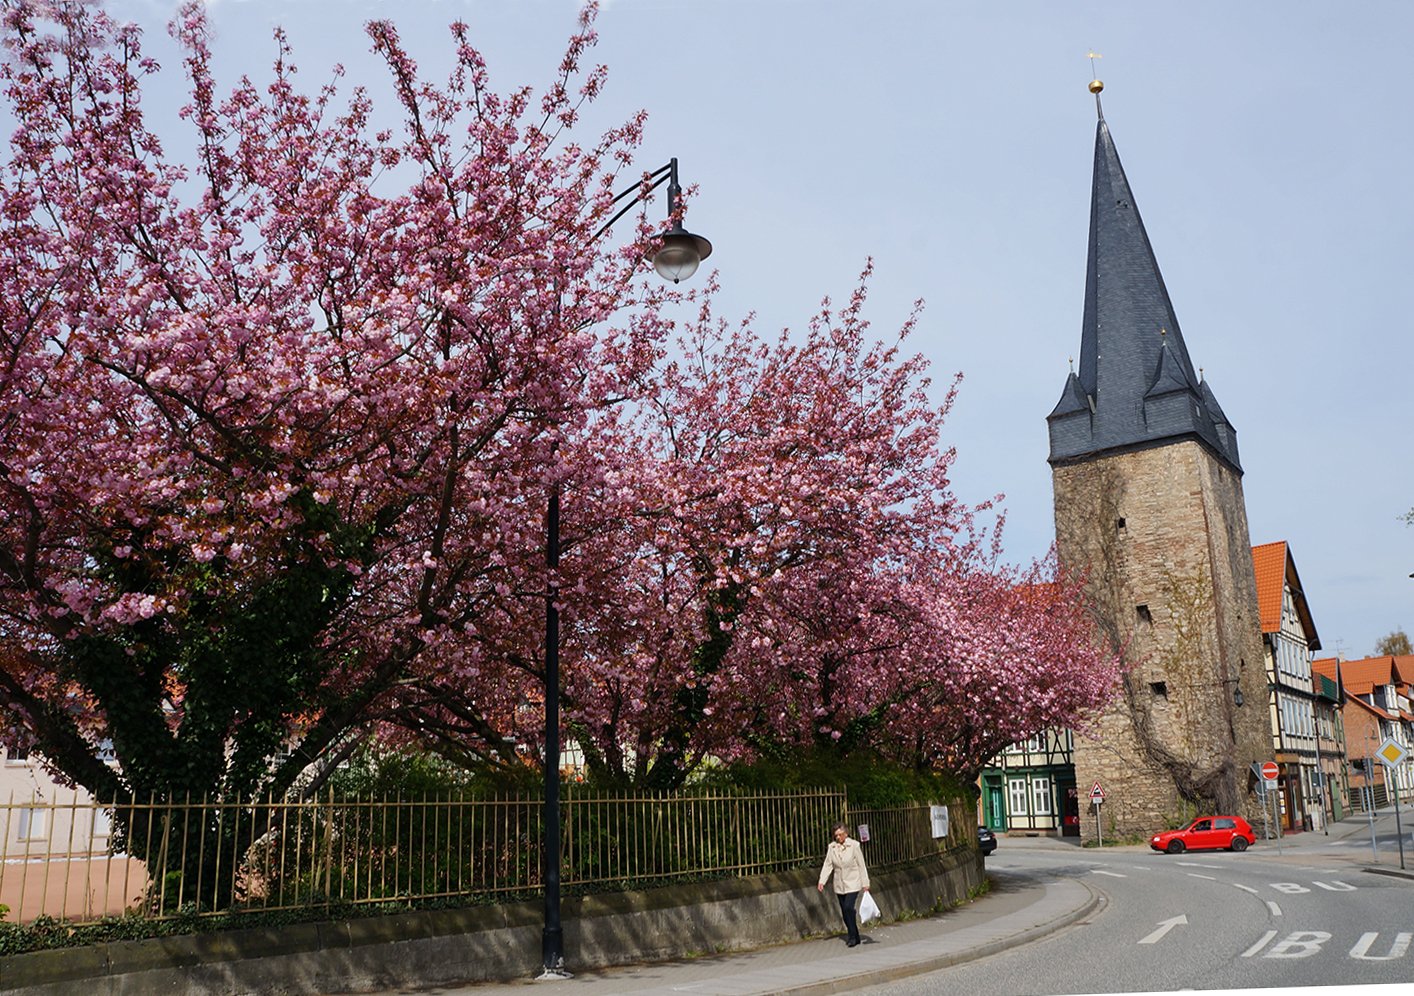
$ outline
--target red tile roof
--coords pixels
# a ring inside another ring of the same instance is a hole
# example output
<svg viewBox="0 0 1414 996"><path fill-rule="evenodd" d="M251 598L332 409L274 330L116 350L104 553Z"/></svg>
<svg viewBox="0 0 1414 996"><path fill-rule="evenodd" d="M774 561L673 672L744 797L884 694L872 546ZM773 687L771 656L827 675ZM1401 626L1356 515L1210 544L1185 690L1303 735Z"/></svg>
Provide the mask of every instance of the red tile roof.
<svg viewBox="0 0 1414 996"><path fill-rule="evenodd" d="M1352 704L1378 717L1387 721L1392 721L1398 719L1397 715L1386 711L1360 698L1353 696L1347 696L1345 703L1348 706Z"/></svg>
<svg viewBox="0 0 1414 996"><path fill-rule="evenodd" d="M1396 658L1383 656L1342 662L1340 666L1342 679L1347 690L1353 694L1368 694L1374 685L1395 684L1402 683L1395 669Z"/></svg>
<svg viewBox="0 0 1414 996"><path fill-rule="evenodd" d="M1257 591L1261 629L1265 633L1280 632L1283 589L1286 577L1287 545L1283 540L1252 547L1252 552Z"/></svg>
<svg viewBox="0 0 1414 996"><path fill-rule="evenodd" d="M1336 680L1337 676L1337 671L1338 659L1333 657L1312 660L1311 665L1313 672L1321 675L1331 680Z"/></svg>
<svg viewBox="0 0 1414 996"><path fill-rule="evenodd" d="M1399 655L1391 658L1399 682L1406 684L1414 684L1414 655Z"/></svg>

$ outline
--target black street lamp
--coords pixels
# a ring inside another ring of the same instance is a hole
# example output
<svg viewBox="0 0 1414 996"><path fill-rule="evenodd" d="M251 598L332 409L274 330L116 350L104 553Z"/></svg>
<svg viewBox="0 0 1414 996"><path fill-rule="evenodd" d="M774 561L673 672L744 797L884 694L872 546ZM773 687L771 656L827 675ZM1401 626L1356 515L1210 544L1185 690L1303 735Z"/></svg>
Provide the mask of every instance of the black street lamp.
<svg viewBox="0 0 1414 996"><path fill-rule="evenodd" d="M543 971L539 979L571 978L564 966L561 912L561 836L559 764L561 750L559 732L559 625L555 576L559 564L560 542L560 504L558 484L551 486L547 511L546 548L547 577L545 627L545 728L542 872L544 888L544 924L542 934ZM686 231L680 223L680 193L676 157L647 175L643 183L619 193L612 202L629 201L593 235L595 241L629 210L666 181L668 185L668 216L673 225L659 236L659 245L651 258L657 274L676 283L691 277L713 248L707 239Z"/></svg>
<svg viewBox="0 0 1414 996"><path fill-rule="evenodd" d="M596 240L638 203L644 200L648 194L666 182L668 186L667 213L672 226L658 236L658 246L650 257L657 273L665 279L677 283L692 276L701 262L712 253L712 244L705 238L686 231L682 226L680 217L681 191L678 179L678 160L674 157L665 164L645 176L646 188L641 184L622 191L612 199L611 204L626 200L626 204L609 219L594 235L591 241Z"/></svg>

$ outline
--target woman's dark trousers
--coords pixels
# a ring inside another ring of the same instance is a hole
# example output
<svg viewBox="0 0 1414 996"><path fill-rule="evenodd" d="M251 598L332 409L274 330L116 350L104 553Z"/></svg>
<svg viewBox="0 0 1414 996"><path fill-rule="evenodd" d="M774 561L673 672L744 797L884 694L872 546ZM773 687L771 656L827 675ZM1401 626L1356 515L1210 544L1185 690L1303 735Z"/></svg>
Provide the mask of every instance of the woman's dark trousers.
<svg viewBox="0 0 1414 996"><path fill-rule="evenodd" d="M855 909L860 892L838 894L842 917L847 931L848 941L851 945L858 944L860 939L858 929Z"/></svg>

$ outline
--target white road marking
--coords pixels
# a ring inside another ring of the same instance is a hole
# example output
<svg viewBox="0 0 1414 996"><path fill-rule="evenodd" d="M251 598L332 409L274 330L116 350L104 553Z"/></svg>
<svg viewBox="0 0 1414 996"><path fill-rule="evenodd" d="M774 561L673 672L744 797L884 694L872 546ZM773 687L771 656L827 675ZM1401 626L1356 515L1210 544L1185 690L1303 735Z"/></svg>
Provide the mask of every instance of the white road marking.
<svg viewBox="0 0 1414 996"><path fill-rule="evenodd" d="M1282 914L1280 907L1275 902L1268 900L1267 903L1270 911L1273 916L1281 916Z"/></svg>
<svg viewBox="0 0 1414 996"><path fill-rule="evenodd" d="M1216 866L1208 864L1193 862L1178 861L1176 864L1187 867L1195 867L1209 869L1220 869L1224 866Z"/></svg>
<svg viewBox="0 0 1414 996"><path fill-rule="evenodd" d="M1217 881L1216 877L1189 872L1187 876L1212 881Z"/></svg>
<svg viewBox="0 0 1414 996"><path fill-rule="evenodd" d="M1139 941L1138 944L1155 944L1176 926L1188 924L1186 915L1181 915L1160 922L1157 929Z"/></svg>
<svg viewBox="0 0 1414 996"><path fill-rule="evenodd" d="M1281 958L1292 959L1308 957L1319 952L1325 943L1331 939L1332 934L1322 931L1297 931L1289 935L1266 953L1265 958Z"/></svg>
<svg viewBox="0 0 1414 996"><path fill-rule="evenodd" d="M1123 878L1127 877L1127 875L1106 870L1100 869L1091 869L1091 873L1099 875L1105 875L1113 877Z"/></svg>
<svg viewBox="0 0 1414 996"><path fill-rule="evenodd" d="M1351 959L1374 961L1387 961L1400 959L1407 953L1414 935L1408 932L1397 933L1387 955L1373 955L1369 953L1371 947L1379 936L1379 932L1368 932L1363 934L1348 955Z"/></svg>
<svg viewBox="0 0 1414 996"><path fill-rule="evenodd" d="M1248 886L1236 883L1231 883L1234 887L1253 894L1259 894L1259 890Z"/></svg>
<svg viewBox="0 0 1414 996"><path fill-rule="evenodd" d="M1255 955L1271 941L1277 935L1277 931L1273 929L1265 932L1261 938L1253 945L1243 952L1242 957L1249 958Z"/></svg>

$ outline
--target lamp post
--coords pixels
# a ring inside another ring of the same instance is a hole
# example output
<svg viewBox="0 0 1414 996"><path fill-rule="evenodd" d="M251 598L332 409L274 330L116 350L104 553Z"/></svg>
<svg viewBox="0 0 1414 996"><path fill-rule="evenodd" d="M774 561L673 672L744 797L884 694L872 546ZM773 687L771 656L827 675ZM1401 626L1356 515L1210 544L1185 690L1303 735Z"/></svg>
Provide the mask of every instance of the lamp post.
<svg viewBox="0 0 1414 996"><path fill-rule="evenodd" d="M546 554L544 718L542 882L544 886L544 922L542 934L542 972L540 980L572 978L564 966L561 909L561 832L559 766L561 749L559 731L559 626L556 577L560 551L560 500L558 483L551 484L546 519ZM601 237L615 222L664 183L668 184L668 217L672 226L658 237L658 246L651 258L657 274L676 283L691 277L713 248L707 239L686 231L681 224L677 158L646 175L643 182L616 195L610 203L628 202L593 235L591 242Z"/></svg>

